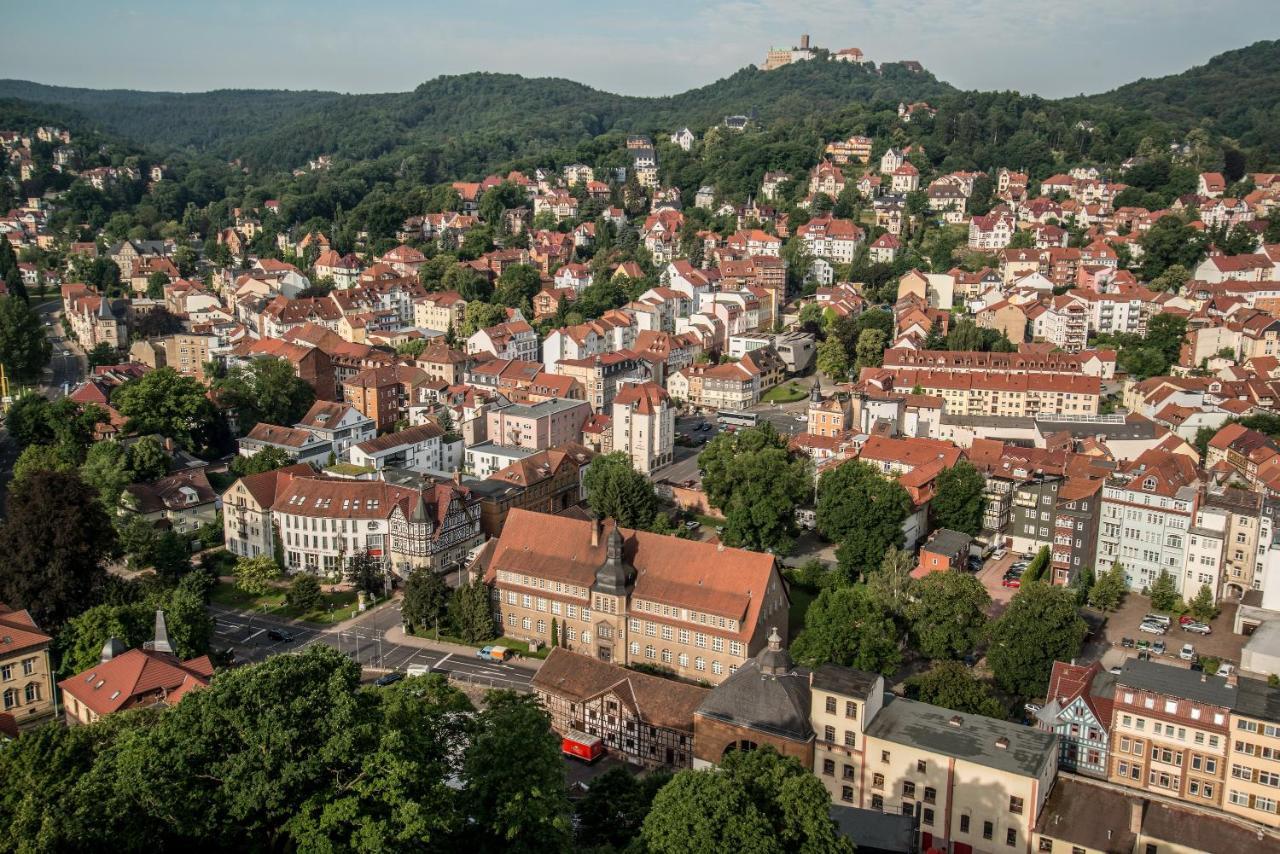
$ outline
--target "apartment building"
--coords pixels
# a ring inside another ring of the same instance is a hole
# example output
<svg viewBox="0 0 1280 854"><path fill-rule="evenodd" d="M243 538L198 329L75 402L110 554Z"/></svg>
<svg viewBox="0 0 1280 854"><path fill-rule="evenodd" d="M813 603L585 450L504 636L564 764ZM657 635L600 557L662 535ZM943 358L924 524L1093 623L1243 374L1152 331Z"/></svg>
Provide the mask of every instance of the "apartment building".
<svg viewBox="0 0 1280 854"><path fill-rule="evenodd" d="M643 663L666 669L683 678L718 684L764 646L768 626L785 623L788 598L773 556L612 526L606 532L599 521L539 514L513 508L499 537L487 544L478 563L492 589L495 619L506 636L549 643L555 620L560 646L619 664Z"/></svg>
<svg viewBox="0 0 1280 854"><path fill-rule="evenodd" d="M374 420L364 415L351 404L317 400L295 427L307 431L330 445L338 459L345 458L348 449L354 445L372 438L377 434Z"/></svg>
<svg viewBox="0 0 1280 854"><path fill-rule="evenodd" d="M489 353L497 358L530 361L539 361L537 334L529 324L520 317L516 318L476 332L467 339L467 352L471 354Z"/></svg>
<svg viewBox="0 0 1280 854"><path fill-rule="evenodd" d="M756 404L759 399L759 377L748 369L740 361L722 364L694 364L671 376L668 381L668 390L672 396L706 410L744 410Z"/></svg>
<svg viewBox="0 0 1280 854"><path fill-rule="evenodd" d="M865 729L862 807L892 813L914 814L919 809L922 849L936 847L957 852L1004 851L1030 852L1033 831L1058 769L1058 748L1056 735L1006 721L966 714L907 699L890 697Z"/></svg>
<svg viewBox="0 0 1280 854"><path fill-rule="evenodd" d="M553 399L535 403L511 405L490 410L487 414L487 435L491 440L502 444L537 451L581 441L583 425L592 414L591 406L586 401Z"/></svg>
<svg viewBox="0 0 1280 854"><path fill-rule="evenodd" d="M1258 680L1241 678L1238 683L1231 717L1230 738L1227 760L1226 794L1222 803L1222 810L1274 828L1280 827L1280 690Z"/></svg>
<svg viewBox="0 0 1280 854"><path fill-rule="evenodd" d="M1054 661L1045 705L1035 714L1035 724L1040 730L1057 733L1059 753L1058 763L1060 770L1106 779L1109 767L1110 730L1115 689L1115 675L1103 669L1100 662L1084 665Z"/></svg>
<svg viewBox="0 0 1280 854"><path fill-rule="evenodd" d="M862 379L874 378L892 388L907 390L919 389L921 393L942 398L948 415L990 415L1010 417L1033 417L1051 415L1096 415L1100 411L1101 383L1099 377L1055 374L1003 374L912 369L870 369L864 369Z"/></svg>
<svg viewBox="0 0 1280 854"><path fill-rule="evenodd" d="M362 414L373 421L378 432L385 432L394 428L397 421L408 418L408 408L419 401L419 389L425 386L430 380L425 372L411 365L394 364L364 370L343 383L343 397Z"/></svg>
<svg viewBox="0 0 1280 854"><path fill-rule="evenodd" d="M1101 506L1102 480L1082 477L1068 477L1059 489L1054 506L1054 520L1049 577L1055 585L1070 585L1082 570L1095 565L1098 528Z"/></svg>
<svg viewBox="0 0 1280 854"><path fill-rule="evenodd" d="M1220 596L1229 595L1238 599L1245 590L1253 588L1260 536L1264 525L1262 510L1263 496L1249 490L1212 487L1207 487L1202 490L1195 517L1195 524L1188 536L1188 554L1182 588L1193 597L1203 584L1208 586L1216 601Z"/></svg>
<svg viewBox="0 0 1280 854"><path fill-rule="evenodd" d="M211 360L211 350L218 345L218 336L190 333L179 333L158 338L135 341L129 349L129 359L152 368L169 367L184 375L193 377L202 382L206 381L205 367Z"/></svg>
<svg viewBox="0 0 1280 854"><path fill-rule="evenodd" d="M604 415L610 411L615 394L626 382L651 380L650 370L645 362L629 352L616 352L597 355L591 358L577 359L561 359L557 366L556 373L576 380L584 390L586 399L591 405L594 412Z"/></svg>
<svg viewBox="0 0 1280 854"><path fill-rule="evenodd" d="M308 430L259 422L238 441L238 452L240 456L251 457L264 450L271 449L282 451L291 461L324 465L334 452L332 445Z"/></svg>
<svg viewBox="0 0 1280 854"><path fill-rule="evenodd" d="M461 295L454 291L431 293L414 299L414 325L427 329L443 332L448 332L451 328L456 330L460 328L464 319L467 302Z"/></svg>
<svg viewBox="0 0 1280 854"><path fill-rule="evenodd" d="M1185 570L1189 532L1193 526L1199 495L1199 481L1194 464L1187 456L1152 448L1123 466L1114 476L1107 478L1103 488L1096 561L1099 568L1109 568L1116 562L1122 564L1129 587L1138 590L1149 587L1164 571L1173 576L1180 593L1189 598L1197 592L1187 588Z"/></svg>
<svg viewBox="0 0 1280 854"><path fill-rule="evenodd" d="M1227 759L1231 736L1228 722L1238 691L1226 678L1139 659L1128 659L1116 679L1112 721L1108 779L1115 783L1204 806L1222 807L1227 779Z"/></svg>
<svg viewBox="0 0 1280 854"><path fill-rule="evenodd" d="M485 479L468 481L467 486L480 500L482 530L486 537L495 537L500 534L510 511L515 508L549 514L560 513L585 498L582 482L583 471L595 454L584 445L570 445L563 448L542 451L523 458L493 472Z"/></svg>
<svg viewBox="0 0 1280 854"><path fill-rule="evenodd" d="M891 348L885 351L882 366L887 369L908 368L966 373L1071 375L1094 376L1106 380L1114 377L1117 354L1114 350L1082 350L1070 353L1054 350L1041 345L1024 345L1015 353L943 350L920 350L908 348Z"/></svg>
<svg viewBox="0 0 1280 854"><path fill-rule="evenodd" d="M317 473L311 465L297 464L240 478L221 495L223 516L225 546L230 553L239 557L256 557L262 555L274 555L277 539L274 529L271 510L278 497L296 476L311 477Z"/></svg>
<svg viewBox="0 0 1280 854"><path fill-rule="evenodd" d="M654 382L625 385L614 397L610 422L612 450L626 453L636 471L648 475L672 462L674 457L675 415L668 393Z"/></svg>
<svg viewBox="0 0 1280 854"><path fill-rule="evenodd" d="M20 728L54 713L53 671L49 650L52 638L41 630L27 610L14 610L0 602L0 696L3 700L1 710L11 717Z"/></svg>
<svg viewBox="0 0 1280 854"><path fill-rule="evenodd" d="M376 470L394 468L421 473L432 472L449 472L461 467L462 445L461 440L445 443L443 429L433 420L409 428L368 439L351 447L347 455L348 461L354 465Z"/></svg>

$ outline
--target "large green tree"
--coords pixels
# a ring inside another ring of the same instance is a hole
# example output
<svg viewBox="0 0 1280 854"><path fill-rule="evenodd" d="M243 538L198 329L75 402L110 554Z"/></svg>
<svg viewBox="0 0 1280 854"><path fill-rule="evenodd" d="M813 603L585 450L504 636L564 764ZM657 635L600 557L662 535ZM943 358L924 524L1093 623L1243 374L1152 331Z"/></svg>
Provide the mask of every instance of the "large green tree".
<svg viewBox="0 0 1280 854"><path fill-rule="evenodd" d="M591 460L583 476L583 482L587 495L587 504L598 517L615 519L623 527L645 529L652 524L658 509L658 501L651 482L632 467L629 456L624 452L616 452L598 456Z"/></svg>
<svg viewBox="0 0 1280 854"><path fill-rule="evenodd" d="M463 762L464 794L478 834L481 850L523 852L559 851L568 849L571 836L570 807L566 792L563 761L555 734L551 731L549 717L534 697L502 691L488 694L485 709L477 716L474 735Z"/></svg>
<svg viewBox="0 0 1280 854"><path fill-rule="evenodd" d="M490 640L497 636L488 587L480 578L468 584L462 585L454 590L449 602L448 612L451 628L457 636L470 643L477 643Z"/></svg>
<svg viewBox="0 0 1280 854"><path fill-rule="evenodd" d="M931 669L908 680L907 685L909 697L961 713L976 714L997 718L1007 718L1007 711L986 685L975 677L972 671L962 663L954 661L942 661L935 664Z"/></svg>
<svg viewBox="0 0 1280 854"><path fill-rule="evenodd" d="M427 567L415 567L406 579L401 612L404 623L411 629L420 628L438 628L442 618L446 616L449 598L449 591L440 575Z"/></svg>
<svg viewBox="0 0 1280 854"><path fill-rule="evenodd" d="M786 439L777 432L769 422L731 434L723 432L710 442L699 457L699 463L704 472L703 485L710 503L726 516L724 539L729 545L786 552L790 549L796 532L795 509L810 493L812 480L807 460L789 453Z"/></svg>
<svg viewBox="0 0 1280 854"><path fill-rule="evenodd" d="M76 473L38 472L13 485L8 497L6 517L0 528L0 600L12 607L28 609L44 630L57 629L68 619L90 607L107 577L102 561L114 549L115 533L94 489L85 484Z"/></svg>
<svg viewBox="0 0 1280 854"><path fill-rule="evenodd" d="M1074 595L1069 589L1043 584L1032 584L1020 589L1004 612L992 625L987 656L998 686L1005 691L1021 697L1041 697L1047 688L1053 661L1069 661L1079 654L1088 627L1078 613Z"/></svg>
<svg viewBox="0 0 1280 854"><path fill-rule="evenodd" d="M832 663L874 672L890 673L901 660L899 642L901 634L890 612L882 605L864 584L824 589L806 610L804 628L792 643L792 652L798 661L813 666Z"/></svg>
<svg viewBox="0 0 1280 854"><path fill-rule="evenodd" d="M235 422L242 436L260 422L279 425L290 426L300 421L315 400L314 388L295 374L293 366L285 359L266 358L253 360L248 366L234 366L225 376L214 383L214 389L220 406L235 414Z"/></svg>
<svg viewBox="0 0 1280 854"><path fill-rule="evenodd" d="M671 780L671 774L663 771L650 772L641 777L622 767L615 766L593 780L586 794L575 804L576 834L578 842L585 846L606 846L611 850L624 850L639 836L655 795Z"/></svg>
<svg viewBox="0 0 1280 854"><path fill-rule="evenodd" d="M981 473L968 461L962 460L953 466L945 469L938 475L935 484L935 494L930 503L930 509L936 526L976 536L982 527L985 480Z"/></svg>
<svg viewBox="0 0 1280 854"><path fill-rule="evenodd" d="M958 658L972 651L984 635L987 625L986 611L990 605L990 597L982 583L970 573L946 571L930 573L915 583L906 613L915 647L925 656L932 659Z"/></svg>
<svg viewBox="0 0 1280 854"><path fill-rule="evenodd" d="M157 434L171 438L188 450L198 450L213 438L217 415L203 385L196 379L179 374L172 368L164 367L152 371L119 387L112 396L112 403L128 420L127 430L144 434Z"/></svg>
<svg viewBox="0 0 1280 854"><path fill-rule="evenodd" d="M49 363L52 347L46 335L38 314L25 300L15 297L2 297L0 301L0 362L3 366L11 383L30 384L37 381L43 368Z"/></svg>
<svg viewBox="0 0 1280 854"><path fill-rule="evenodd" d="M780 854L793 851L802 854L853 854L853 844L841 834L830 817L830 797L820 780L794 758L780 756L769 746L759 750L730 752L716 769L679 771L658 793L643 826L642 839L651 854L675 854L692 851L739 852L746 854Z"/></svg>
<svg viewBox="0 0 1280 854"><path fill-rule="evenodd" d="M897 481L887 478L867 462L853 460L823 472L818 484L817 528L827 538L838 543L837 556L841 573L851 581L878 566L888 549L901 546L903 541L902 525L912 509L910 496Z"/></svg>

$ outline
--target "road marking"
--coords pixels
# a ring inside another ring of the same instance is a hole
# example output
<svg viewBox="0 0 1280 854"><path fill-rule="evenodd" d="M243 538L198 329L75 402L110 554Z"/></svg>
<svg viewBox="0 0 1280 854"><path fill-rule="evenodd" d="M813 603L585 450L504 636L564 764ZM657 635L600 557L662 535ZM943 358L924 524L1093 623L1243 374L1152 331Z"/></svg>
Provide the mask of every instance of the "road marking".
<svg viewBox="0 0 1280 854"><path fill-rule="evenodd" d="M266 628L262 628L245 638L243 642L247 643L247 642L251 641L258 636L266 632Z"/></svg>
<svg viewBox="0 0 1280 854"><path fill-rule="evenodd" d="M437 662L435 663L434 667L442 668L445 663L452 655L452 653L448 653L442 658Z"/></svg>

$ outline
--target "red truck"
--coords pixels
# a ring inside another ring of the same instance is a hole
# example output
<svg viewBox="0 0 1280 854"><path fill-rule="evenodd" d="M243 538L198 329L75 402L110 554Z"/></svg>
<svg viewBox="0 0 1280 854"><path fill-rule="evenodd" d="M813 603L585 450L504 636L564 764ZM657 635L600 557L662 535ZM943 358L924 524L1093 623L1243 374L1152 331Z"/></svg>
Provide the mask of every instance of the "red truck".
<svg viewBox="0 0 1280 854"><path fill-rule="evenodd" d="M562 737L562 752L566 755L580 759L590 764L604 755L605 750L603 741L600 737L591 735L577 730L570 730Z"/></svg>

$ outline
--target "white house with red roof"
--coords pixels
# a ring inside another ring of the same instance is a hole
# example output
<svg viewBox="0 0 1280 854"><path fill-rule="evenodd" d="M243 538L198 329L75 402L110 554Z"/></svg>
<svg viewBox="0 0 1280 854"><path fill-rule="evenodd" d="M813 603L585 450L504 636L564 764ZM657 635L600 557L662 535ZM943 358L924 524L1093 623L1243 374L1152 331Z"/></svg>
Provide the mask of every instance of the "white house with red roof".
<svg viewBox="0 0 1280 854"><path fill-rule="evenodd" d="M648 475L672 462L674 457L675 415L668 393L656 383L646 382L624 385L615 395L612 406L611 426L612 430L612 450L626 452L635 471Z"/></svg>

